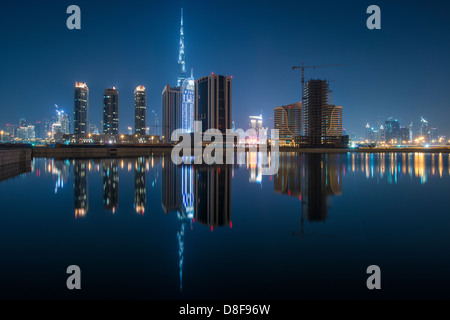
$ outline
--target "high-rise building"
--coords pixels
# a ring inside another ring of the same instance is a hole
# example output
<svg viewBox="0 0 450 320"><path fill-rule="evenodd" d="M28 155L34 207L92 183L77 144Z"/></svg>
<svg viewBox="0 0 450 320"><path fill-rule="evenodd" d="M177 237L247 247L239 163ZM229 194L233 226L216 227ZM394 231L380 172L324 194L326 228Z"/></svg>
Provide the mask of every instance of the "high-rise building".
<svg viewBox="0 0 450 320"><path fill-rule="evenodd" d="M257 136L259 136L260 131L263 127L263 120L262 115L258 116L249 116L249 128L255 130Z"/></svg>
<svg viewBox="0 0 450 320"><path fill-rule="evenodd" d="M55 124L59 124L60 128L60 132L63 134L69 134L70 132L70 119L67 113L66 113L62 110L57 110L57 117L56 122L52 125L54 126Z"/></svg>
<svg viewBox="0 0 450 320"><path fill-rule="evenodd" d="M325 118L326 111L328 107L328 98L329 86L327 81L323 80L308 80L305 85L305 97L303 102L302 119L302 126L303 134L306 138L307 143L313 147L317 147L323 145L323 137L325 137L327 128Z"/></svg>
<svg viewBox="0 0 450 320"><path fill-rule="evenodd" d="M110 89L105 89L104 93L103 102L103 134L114 135L118 135L119 131L119 95L118 91L114 86Z"/></svg>
<svg viewBox="0 0 450 320"><path fill-rule="evenodd" d="M35 126L31 125L28 125L26 129L27 133L27 138L28 140L32 140L35 139Z"/></svg>
<svg viewBox="0 0 450 320"><path fill-rule="evenodd" d="M302 102L298 103L294 103L290 105L283 106L274 108L274 129L279 130L279 139L289 141L293 139L297 136L301 136L302 131L301 124L302 106Z"/></svg>
<svg viewBox="0 0 450 320"><path fill-rule="evenodd" d="M47 134L45 130L44 123L43 121L37 121L35 124L35 137L38 139L45 139L47 138Z"/></svg>
<svg viewBox="0 0 450 320"><path fill-rule="evenodd" d="M231 129L232 115L232 77L212 74L211 75L198 79L195 83L195 120L202 122L202 131L205 132L206 130L214 128L219 130L225 134L227 129Z"/></svg>
<svg viewBox="0 0 450 320"><path fill-rule="evenodd" d="M430 131L430 138L432 142L434 142L438 141L440 137L439 136L438 128L431 128Z"/></svg>
<svg viewBox="0 0 450 320"><path fill-rule="evenodd" d="M171 136L174 130L181 129L181 87L170 87L170 85L166 85L163 90L162 95L162 141L171 141Z"/></svg>
<svg viewBox="0 0 450 320"><path fill-rule="evenodd" d="M399 143L405 141L405 142L409 142L410 140L410 131L409 127L401 127L400 130L400 136Z"/></svg>
<svg viewBox="0 0 450 320"><path fill-rule="evenodd" d="M386 142L397 142L401 140L400 128L400 124L397 120L390 117L385 122L385 126L384 128L385 132L385 136Z"/></svg>
<svg viewBox="0 0 450 320"><path fill-rule="evenodd" d="M428 121L421 117L420 126L420 134L423 138L424 137L425 142L429 142L431 139L431 132L430 127Z"/></svg>
<svg viewBox="0 0 450 320"><path fill-rule="evenodd" d="M96 124L90 123L89 126L89 133L95 134L99 134L99 130Z"/></svg>
<svg viewBox="0 0 450 320"><path fill-rule="evenodd" d="M76 82L74 92L74 134L85 134L89 133L89 89L86 84L87 83Z"/></svg>
<svg viewBox="0 0 450 320"><path fill-rule="evenodd" d="M138 86L135 90L134 94L135 104L135 134L140 135L145 135L146 133L146 90L144 86Z"/></svg>
<svg viewBox="0 0 450 320"><path fill-rule="evenodd" d="M184 81L186 78L186 74L185 53L184 39L183 18L183 9L181 9L181 17L180 38L179 47L178 68L178 75L177 86L180 87L182 86Z"/></svg>
<svg viewBox="0 0 450 320"><path fill-rule="evenodd" d="M182 93L182 117L181 121L182 123L182 127L186 132L190 133L194 131L194 100L195 82L192 70L191 71L191 76L185 80L184 80L181 91Z"/></svg>

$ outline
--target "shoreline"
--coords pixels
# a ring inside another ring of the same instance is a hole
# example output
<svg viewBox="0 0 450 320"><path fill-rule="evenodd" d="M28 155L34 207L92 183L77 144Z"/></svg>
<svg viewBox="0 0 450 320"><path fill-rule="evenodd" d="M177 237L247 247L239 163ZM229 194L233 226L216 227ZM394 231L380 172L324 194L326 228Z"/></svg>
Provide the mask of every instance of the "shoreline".
<svg viewBox="0 0 450 320"><path fill-rule="evenodd" d="M29 150L32 158L78 159L95 158L113 158L132 157L149 156L156 153L161 154L171 153L173 146L165 145L147 145L143 146L135 145L119 145L115 146L93 145L73 145L69 146L59 145L55 147L45 146L19 146L15 148L12 146L0 146L0 150L4 153L16 152L25 149ZM374 148L302 148L280 147L279 152L295 153L302 154L310 153L331 154L356 153L368 153L372 154L381 153L443 153L450 154L450 146L443 146L441 147L430 147L426 148L414 147ZM190 148L193 155L199 149ZM244 152L253 151L252 148L247 147ZM236 154L239 148L233 148ZM224 157L226 154L226 150L224 150ZM266 149L270 152L270 147Z"/></svg>

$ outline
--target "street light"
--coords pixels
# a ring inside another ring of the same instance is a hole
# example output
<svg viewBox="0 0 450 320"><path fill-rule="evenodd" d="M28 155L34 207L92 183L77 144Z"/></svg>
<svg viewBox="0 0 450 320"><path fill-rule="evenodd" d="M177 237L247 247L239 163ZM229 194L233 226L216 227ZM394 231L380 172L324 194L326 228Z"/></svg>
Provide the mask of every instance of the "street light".
<svg viewBox="0 0 450 320"><path fill-rule="evenodd" d="M0 131L1 137L1 143L3 143L3 139L4 131L2 131L4 130Z"/></svg>

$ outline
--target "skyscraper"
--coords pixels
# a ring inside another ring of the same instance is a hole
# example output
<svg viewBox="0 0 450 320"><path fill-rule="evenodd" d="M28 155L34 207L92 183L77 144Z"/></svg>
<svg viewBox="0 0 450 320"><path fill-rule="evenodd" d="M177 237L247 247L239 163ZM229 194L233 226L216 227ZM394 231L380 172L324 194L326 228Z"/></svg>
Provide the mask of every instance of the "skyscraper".
<svg viewBox="0 0 450 320"><path fill-rule="evenodd" d="M428 121L421 117L420 124L420 134L423 138L424 137L425 142L429 142L431 139L430 140L431 134L430 127Z"/></svg>
<svg viewBox="0 0 450 320"><path fill-rule="evenodd" d="M163 90L162 95L162 137L163 141L171 141L171 136L174 130L181 129L181 87L170 87L170 85L166 85Z"/></svg>
<svg viewBox="0 0 450 320"><path fill-rule="evenodd" d="M293 139L297 136L301 136L301 126L302 102L289 105L274 108L274 129L279 130L279 139L284 140L288 140Z"/></svg>
<svg viewBox="0 0 450 320"><path fill-rule="evenodd" d="M193 76L193 72L191 69L191 75L188 79L184 80L181 91L182 93L182 120L181 118L182 125L182 129L186 130L186 132L190 133L194 131L194 101L195 81Z"/></svg>
<svg viewBox="0 0 450 320"><path fill-rule="evenodd" d="M211 75L198 79L195 83L195 121L202 121L202 130L203 132L209 129L214 128L219 130L223 133L226 133L226 129L231 129L232 105L232 78L220 75L211 74Z"/></svg>
<svg viewBox="0 0 450 320"><path fill-rule="evenodd" d="M259 136L259 132L263 127L263 120L262 115L258 116L249 116L249 127L250 129L254 129L257 135Z"/></svg>
<svg viewBox="0 0 450 320"><path fill-rule="evenodd" d="M305 95L303 107L302 118L303 133L306 138L307 143L314 147L322 146L323 142L322 138L326 136L326 123L324 123L326 110L328 105L328 97L329 87L327 81L323 80L308 80L305 85Z"/></svg>
<svg viewBox="0 0 450 320"><path fill-rule="evenodd" d="M182 86L184 81L186 78L186 74L185 53L184 39L183 20L183 9L181 9L181 17L180 38L179 47L178 68L178 75L177 86L180 87Z"/></svg>
<svg viewBox="0 0 450 320"><path fill-rule="evenodd" d="M85 134L89 133L89 89L85 83L75 82L74 97L74 134Z"/></svg>
<svg viewBox="0 0 450 320"><path fill-rule="evenodd" d="M386 142L397 141L397 143L400 139L400 125L398 121L399 120L394 119L391 117L385 121L385 136Z"/></svg>
<svg viewBox="0 0 450 320"><path fill-rule="evenodd" d="M140 135L145 135L146 133L146 90L144 86L138 86L135 90L134 94L135 104L135 134Z"/></svg>
<svg viewBox="0 0 450 320"><path fill-rule="evenodd" d="M114 87L110 89L105 89L104 93L103 102L103 134L114 135L118 135L119 121L119 101L118 90Z"/></svg>

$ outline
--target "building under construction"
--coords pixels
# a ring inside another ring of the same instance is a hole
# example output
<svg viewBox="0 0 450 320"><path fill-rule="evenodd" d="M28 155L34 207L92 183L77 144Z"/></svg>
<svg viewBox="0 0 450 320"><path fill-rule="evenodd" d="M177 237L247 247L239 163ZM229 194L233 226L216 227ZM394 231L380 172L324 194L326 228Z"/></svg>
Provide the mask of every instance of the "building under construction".
<svg viewBox="0 0 450 320"><path fill-rule="evenodd" d="M305 83L302 113L302 136L297 138L299 144L306 147L346 147L348 144L348 136L342 136L342 107L333 105L329 98L329 83L325 80L310 80Z"/></svg>

